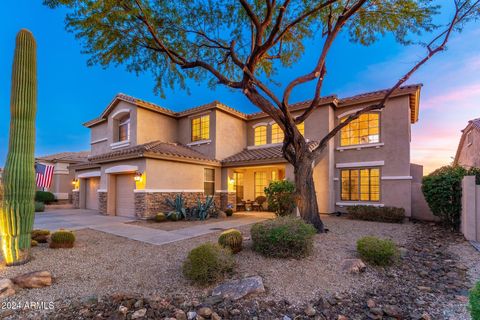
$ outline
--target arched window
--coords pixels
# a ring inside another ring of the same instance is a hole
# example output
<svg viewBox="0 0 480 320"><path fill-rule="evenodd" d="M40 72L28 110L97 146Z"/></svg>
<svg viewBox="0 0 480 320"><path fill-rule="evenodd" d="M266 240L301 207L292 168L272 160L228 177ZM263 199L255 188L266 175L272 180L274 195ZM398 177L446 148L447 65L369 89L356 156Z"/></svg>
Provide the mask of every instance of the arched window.
<svg viewBox="0 0 480 320"><path fill-rule="evenodd" d="M126 114L124 115L118 119L118 142L126 141L129 140L130 132L130 114Z"/></svg>
<svg viewBox="0 0 480 320"><path fill-rule="evenodd" d="M361 115L356 119L351 122L341 130L340 139L340 145L345 146L363 144L376 143L380 142L380 113L367 113ZM346 120L346 117L341 119L342 122Z"/></svg>
<svg viewBox="0 0 480 320"><path fill-rule="evenodd" d="M263 145L267 143L267 127L266 125L262 125L254 128L254 146Z"/></svg>
<svg viewBox="0 0 480 320"><path fill-rule="evenodd" d="M272 143L282 143L284 139L284 133L277 123L273 123L271 127L272 133Z"/></svg>

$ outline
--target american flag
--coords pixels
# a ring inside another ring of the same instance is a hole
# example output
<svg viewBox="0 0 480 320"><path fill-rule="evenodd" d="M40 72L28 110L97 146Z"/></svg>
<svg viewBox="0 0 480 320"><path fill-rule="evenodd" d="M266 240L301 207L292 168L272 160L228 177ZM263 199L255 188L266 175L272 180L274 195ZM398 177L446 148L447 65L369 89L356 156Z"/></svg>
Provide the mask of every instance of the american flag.
<svg viewBox="0 0 480 320"><path fill-rule="evenodd" d="M54 170L54 166L36 163L35 166L36 179L36 183L37 187L42 188L49 188L51 184Z"/></svg>

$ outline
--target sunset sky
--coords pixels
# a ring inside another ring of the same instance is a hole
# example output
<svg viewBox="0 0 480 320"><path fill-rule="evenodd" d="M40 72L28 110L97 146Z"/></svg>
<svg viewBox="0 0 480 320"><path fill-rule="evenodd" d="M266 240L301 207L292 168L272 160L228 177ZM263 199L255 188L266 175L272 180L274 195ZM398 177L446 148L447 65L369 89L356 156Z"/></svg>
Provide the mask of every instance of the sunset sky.
<svg viewBox="0 0 480 320"><path fill-rule="evenodd" d="M117 93L121 92L135 96L174 110L180 110L217 100L245 112L253 112L257 109L239 93L220 87L213 92L204 84L190 83L191 95L179 90L167 90L165 100L153 93L154 82L150 74L135 75L127 72L123 66L104 69L98 66L88 67L86 63L88 56L81 53L81 42L65 31L64 22L65 11L49 9L41 5L41 1L25 0L8 1L1 12L0 47L0 167L3 166L7 151L11 68L16 33L22 28L30 29L36 38L38 47L38 80L39 84L36 155L43 155L55 152L89 150L89 131L80 124L98 116ZM427 172L452 162L462 130L470 119L480 117L480 22L466 27L461 34L454 34L447 51L438 55L414 76L408 83L423 83L420 107L420 121L413 126L412 143L412 162L424 165ZM416 46L403 46L395 42L392 37L386 36L372 46L366 47L351 43L342 35L332 49L328 63L328 73L323 95L334 93L342 97L389 87L425 53L423 48ZM310 69L318 54L318 45L307 43L307 52L301 62L290 70L284 70L274 78L284 84L297 75ZM295 93L291 98L297 101L309 99L312 95L311 87L305 87ZM440 20L452 13L447 9ZM432 36L425 35L425 41ZM443 4L451 1L439 1Z"/></svg>

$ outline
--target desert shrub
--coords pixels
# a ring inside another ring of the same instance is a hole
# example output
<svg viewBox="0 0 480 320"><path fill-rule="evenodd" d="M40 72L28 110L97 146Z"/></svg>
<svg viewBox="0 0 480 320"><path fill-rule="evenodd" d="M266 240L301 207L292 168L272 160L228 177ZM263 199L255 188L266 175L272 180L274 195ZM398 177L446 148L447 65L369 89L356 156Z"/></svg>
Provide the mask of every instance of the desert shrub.
<svg viewBox="0 0 480 320"><path fill-rule="evenodd" d="M234 266L234 262L231 251L224 248L217 244L206 243L191 250L183 264L183 273L185 277L195 283L203 285L216 282L224 278L225 274L232 271Z"/></svg>
<svg viewBox="0 0 480 320"><path fill-rule="evenodd" d="M35 240L31 240L31 247L35 247L38 246L38 242Z"/></svg>
<svg viewBox="0 0 480 320"><path fill-rule="evenodd" d="M316 229L311 225L296 217L281 217L276 219L258 223L252 226L251 231L251 235L253 243L253 249L263 255L268 257L283 258L293 257L298 259L307 256L311 253L313 246L313 238L316 233Z"/></svg>
<svg viewBox="0 0 480 320"><path fill-rule="evenodd" d="M469 294L469 304L468 308L472 317L472 320L480 320L480 281L478 282L477 282L474 288L472 288Z"/></svg>
<svg viewBox="0 0 480 320"><path fill-rule="evenodd" d="M50 238L50 248L72 248L74 244L75 240L75 235L70 231L64 230L60 230L53 233L52 234Z"/></svg>
<svg viewBox="0 0 480 320"><path fill-rule="evenodd" d="M225 212L227 217L231 217L232 216L234 212L233 213L233 209L226 209Z"/></svg>
<svg viewBox="0 0 480 320"><path fill-rule="evenodd" d="M460 226L462 206L461 204L462 194L462 188L461 184L464 176L471 175L476 176L477 184L480 184L480 168L465 169L459 166L445 166L436 170L423 178L422 190L426 200L433 214L439 217L445 226L457 231Z"/></svg>
<svg viewBox="0 0 480 320"><path fill-rule="evenodd" d="M230 229L221 233L219 237L218 242L222 247L229 248L232 252L233 253L237 253L241 251L242 249L242 244L243 238L242 233L238 230L234 229Z"/></svg>
<svg viewBox="0 0 480 320"><path fill-rule="evenodd" d="M34 240L39 243L47 243L50 232L49 230L41 229L34 229L33 231L32 229L31 236L32 240Z"/></svg>
<svg viewBox="0 0 480 320"><path fill-rule="evenodd" d="M265 193L267 197L268 208L270 212L271 211L275 212L277 216L284 216L292 214L293 210L295 207L295 185L291 181L285 180L280 181L272 181L266 189L265 187Z"/></svg>
<svg viewBox="0 0 480 320"><path fill-rule="evenodd" d="M388 239L380 239L376 237L371 236L367 236L362 238L357 241L357 250L361 257L361 258L370 263L377 265L384 266L392 264L398 256L398 251L397 247L393 241Z"/></svg>
<svg viewBox="0 0 480 320"><path fill-rule="evenodd" d="M166 203L171 209L170 213L169 211L167 215L167 216L170 220L175 221L179 220L184 219L187 217L185 205L186 201L183 195L184 194L176 194L174 198L175 199L166 199Z"/></svg>
<svg viewBox="0 0 480 320"><path fill-rule="evenodd" d="M167 216L164 213L160 212L155 215L154 220L156 222L163 222L167 220Z"/></svg>
<svg viewBox="0 0 480 320"><path fill-rule="evenodd" d="M35 212L44 212L45 208L45 204L42 202L35 201Z"/></svg>
<svg viewBox="0 0 480 320"><path fill-rule="evenodd" d="M403 223L405 216L405 208L389 207L360 206L353 206L347 208L348 214L349 219L372 221L384 222L397 223Z"/></svg>
<svg viewBox="0 0 480 320"><path fill-rule="evenodd" d="M38 202L42 202L45 204L49 204L55 201L55 197L53 193L45 191L36 191L35 196L35 201Z"/></svg>

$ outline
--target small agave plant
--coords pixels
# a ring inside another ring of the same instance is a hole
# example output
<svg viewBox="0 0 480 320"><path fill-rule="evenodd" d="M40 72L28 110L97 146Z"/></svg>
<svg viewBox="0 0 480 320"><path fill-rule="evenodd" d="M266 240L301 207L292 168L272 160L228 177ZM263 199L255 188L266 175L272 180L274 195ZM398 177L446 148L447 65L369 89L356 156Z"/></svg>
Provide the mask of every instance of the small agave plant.
<svg viewBox="0 0 480 320"><path fill-rule="evenodd" d="M171 207L172 209L167 215L168 220L169 219L178 220L186 219L187 216L185 206L185 199L183 195L184 194L177 194L173 200L171 199L166 199L166 201L167 205Z"/></svg>
<svg viewBox="0 0 480 320"><path fill-rule="evenodd" d="M199 197L198 199L197 197L197 203L196 214L199 220L206 220L209 216L210 211L214 208L215 205L213 196L207 196L205 201L203 204Z"/></svg>

